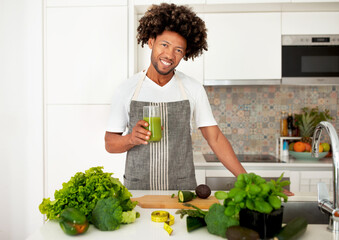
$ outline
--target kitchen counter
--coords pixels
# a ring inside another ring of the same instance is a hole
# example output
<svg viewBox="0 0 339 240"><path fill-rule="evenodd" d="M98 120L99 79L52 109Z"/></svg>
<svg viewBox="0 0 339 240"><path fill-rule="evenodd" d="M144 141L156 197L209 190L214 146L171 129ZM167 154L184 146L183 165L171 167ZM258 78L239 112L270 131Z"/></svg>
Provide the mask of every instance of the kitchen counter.
<svg viewBox="0 0 339 240"><path fill-rule="evenodd" d="M253 172L265 178L278 178L283 172L286 179L291 181L290 190L293 192L317 192L317 183L321 182L325 182L330 192L332 191L332 175L333 167L332 158L325 158L318 160L297 160L291 157L285 162L280 161L272 162L243 162L241 163L247 172ZM230 189L234 181L234 175L229 171L225 167L221 162L207 162L201 152L194 152L194 161L197 184L208 184L213 190L224 189Z"/></svg>
<svg viewBox="0 0 339 240"><path fill-rule="evenodd" d="M121 225L121 228L115 231L102 232L98 230L91 224L86 234L82 235L79 239L91 239L95 240L98 239L102 240L121 239L138 239L142 240L145 239L168 240L170 235L163 229L163 223L156 223L151 221L151 212L158 209L143 209L138 206L134 209L140 213L140 218L137 219L135 223L125 225ZM181 219L179 215L175 214L176 209L164 209L174 216L175 216L175 222L172 226L173 232L170 238L173 239L178 239L186 240L189 238L198 240L213 239L219 240L223 238L210 234L209 234L206 228L202 228L189 233L186 231L186 222L185 218ZM61 229L58 223L54 221L48 221L41 227L35 231L32 235L27 238L27 240L53 240L74 239L74 237L66 235ZM300 240L322 239L323 240L336 239L337 236L326 230L327 225L308 225L307 230ZM177 193L177 191L131 191L134 197L139 197L145 195L170 195L173 193ZM316 196L311 194L300 194L296 193L296 196L290 197L289 201L316 201Z"/></svg>
<svg viewBox="0 0 339 240"><path fill-rule="evenodd" d="M242 162L242 164L246 170L251 170L259 168L263 170L273 170L277 169L282 170L311 170L316 169L320 171L327 171L332 170L333 163L331 158L325 158L318 160L298 160L292 157L291 156L287 162L247 162ZM225 168L221 162L206 162L204 158L202 153L198 152L194 152L194 164L196 169L202 169L207 170Z"/></svg>

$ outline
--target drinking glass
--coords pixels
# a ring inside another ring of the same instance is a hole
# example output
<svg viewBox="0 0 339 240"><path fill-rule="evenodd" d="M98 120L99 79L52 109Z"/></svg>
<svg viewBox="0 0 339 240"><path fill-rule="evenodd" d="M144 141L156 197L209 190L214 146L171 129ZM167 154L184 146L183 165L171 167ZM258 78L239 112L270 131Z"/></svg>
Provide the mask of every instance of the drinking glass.
<svg viewBox="0 0 339 240"><path fill-rule="evenodd" d="M162 137L161 124L160 110L159 106L144 106L143 109L143 120L149 123L149 126L145 128L150 131L151 131L151 135L149 141L153 142L158 141L160 141Z"/></svg>

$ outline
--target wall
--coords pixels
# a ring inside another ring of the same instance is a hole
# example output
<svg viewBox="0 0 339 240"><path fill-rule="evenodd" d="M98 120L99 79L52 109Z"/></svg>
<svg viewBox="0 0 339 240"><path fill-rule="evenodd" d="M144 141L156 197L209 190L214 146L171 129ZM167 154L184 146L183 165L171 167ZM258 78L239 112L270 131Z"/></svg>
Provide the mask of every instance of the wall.
<svg viewBox="0 0 339 240"><path fill-rule="evenodd" d="M44 36L45 50L45 76L44 80L45 90L45 160L45 193L44 197L54 199L54 191L62 188L62 183L67 181L78 172L83 172L91 167L104 166L104 171L111 172L122 181L125 154L109 154L105 149L104 137L109 114L112 96L116 87L127 78L127 60L128 56L127 37L127 10L126 1L122 0L94 1L61 1L47 1L45 11L45 32Z"/></svg>
<svg viewBox="0 0 339 240"><path fill-rule="evenodd" d="M24 239L38 227L43 224L43 216L37 211L43 195L43 145L42 84L42 0L1 0L0 5L0 134L0 167L1 171L0 178L0 210L1 214L0 223L0 239Z"/></svg>
<svg viewBox="0 0 339 240"><path fill-rule="evenodd" d="M339 102L338 87L332 86L302 87L304 86L285 86L259 86L206 87L212 110L221 130L231 143L236 153L247 153L254 154L258 153L269 154L275 154L276 150L276 140L280 135L280 127L279 123L281 111L295 113L299 113L303 107L308 107L312 108L318 106L320 110L329 109L331 114L334 118L333 123L338 130L339 128ZM205 153L213 153L201 135L200 131L194 130L192 137L194 150Z"/></svg>

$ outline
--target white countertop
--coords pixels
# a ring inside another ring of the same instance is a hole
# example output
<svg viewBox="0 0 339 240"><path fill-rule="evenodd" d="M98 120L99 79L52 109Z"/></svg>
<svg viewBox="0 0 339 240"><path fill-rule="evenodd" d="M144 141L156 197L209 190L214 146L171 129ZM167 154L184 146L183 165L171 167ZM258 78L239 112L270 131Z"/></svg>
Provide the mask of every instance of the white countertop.
<svg viewBox="0 0 339 240"><path fill-rule="evenodd" d="M171 236L163 229L163 223L156 223L151 221L151 212L159 209L143 209L138 206L134 209L140 213L140 218L137 219L135 223L125 225L121 225L120 229L113 231L103 232L98 230L91 224L88 231L78 239L91 239L95 240L98 239L102 240L121 239L138 239L142 240L145 239L168 240L169 238L186 240L190 237L197 240L214 239L218 240L222 239L221 237L214 235L208 233L206 227L196 230L190 233L187 232L186 227L186 222L185 218L181 219L179 215L175 214L176 209L162 209L167 211L175 217L175 222L172 226L173 232ZM41 227L35 231L32 235L27 238L27 240L52 240L75 239L74 237L66 235L61 229L57 221L48 221ZM309 240L320 239L324 240L331 239L336 239L331 232L326 230L327 225L308 225L307 231L299 240ZM131 191L134 197L139 197L145 195L170 195L178 191ZM296 196L290 197L289 201L316 201L316 196L311 194L300 194L296 193Z"/></svg>
<svg viewBox="0 0 339 240"><path fill-rule="evenodd" d="M333 164L331 158L325 158L318 160L297 160L291 156L287 162L279 162L275 163L269 162L242 162L242 164L246 170L257 169L259 168L263 170L271 170L275 169L284 170L310 170L315 168L319 171L325 171L332 170ZM213 169L225 169L221 162L206 162L204 158L202 153L198 152L194 152L194 164L196 169L206 169L204 170Z"/></svg>

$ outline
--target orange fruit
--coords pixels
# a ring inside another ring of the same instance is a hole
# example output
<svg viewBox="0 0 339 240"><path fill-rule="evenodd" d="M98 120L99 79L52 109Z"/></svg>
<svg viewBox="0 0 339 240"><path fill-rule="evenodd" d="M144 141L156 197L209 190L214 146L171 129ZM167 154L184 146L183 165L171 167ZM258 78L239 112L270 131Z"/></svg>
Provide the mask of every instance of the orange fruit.
<svg viewBox="0 0 339 240"><path fill-rule="evenodd" d="M304 152L306 148L305 144L303 142L299 141L295 143L293 147L294 149L294 151L299 152Z"/></svg>
<svg viewBox="0 0 339 240"><path fill-rule="evenodd" d="M311 152L311 145L308 143L304 143L305 147L305 152Z"/></svg>

